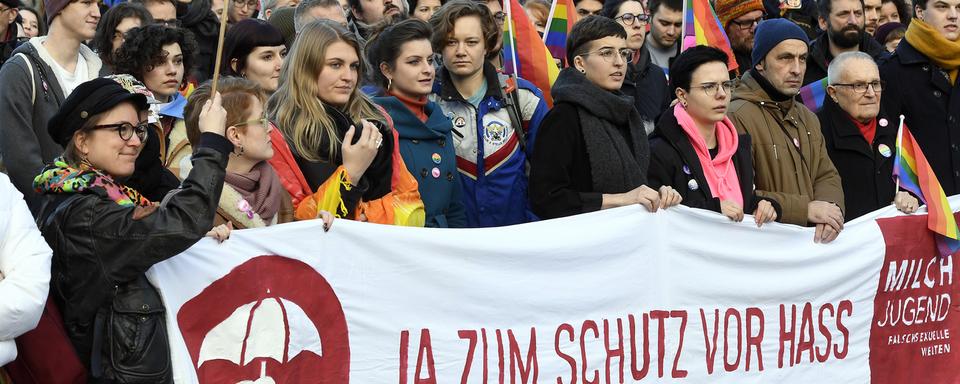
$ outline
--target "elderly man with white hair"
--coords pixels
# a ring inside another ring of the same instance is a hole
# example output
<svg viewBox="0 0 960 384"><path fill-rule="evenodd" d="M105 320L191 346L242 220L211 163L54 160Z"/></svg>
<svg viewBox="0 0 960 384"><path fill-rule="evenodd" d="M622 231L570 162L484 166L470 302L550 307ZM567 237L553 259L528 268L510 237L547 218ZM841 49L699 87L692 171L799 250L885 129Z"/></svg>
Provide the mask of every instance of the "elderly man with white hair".
<svg viewBox="0 0 960 384"><path fill-rule="evenodd" d="M888 116L883 113L880 102L884 87L876 64L870 55L859 51L841 53L828 66L828 95L818 116L829 156L841 176L845 202L847 221L895 202L897 208L906 213L915 212L918 206L918 200L907 192L897 190L892 174L899 117Z"/></svg>

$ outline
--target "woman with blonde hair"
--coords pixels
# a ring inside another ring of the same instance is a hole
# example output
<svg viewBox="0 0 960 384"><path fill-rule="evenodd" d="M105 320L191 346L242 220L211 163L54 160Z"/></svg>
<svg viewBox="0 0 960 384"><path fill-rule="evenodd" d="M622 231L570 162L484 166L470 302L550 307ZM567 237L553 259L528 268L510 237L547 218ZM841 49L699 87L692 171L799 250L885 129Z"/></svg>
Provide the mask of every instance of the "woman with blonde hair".
<svg viewBox="0 0 960 384"><path fill-rule="evenodd" d="M319 20L306 25L298 37L282 67L280 86L268 102L268 118L279 128L270 132L275 155L270 161L293 199L297 220L313 219L322 211L334 212L334 216L386 224L423 226L425 216L416 181L406 169L396 144L398 139L389 116L366 97L358 87L366 67L357 37L341 25L327 20Z"/></svg>

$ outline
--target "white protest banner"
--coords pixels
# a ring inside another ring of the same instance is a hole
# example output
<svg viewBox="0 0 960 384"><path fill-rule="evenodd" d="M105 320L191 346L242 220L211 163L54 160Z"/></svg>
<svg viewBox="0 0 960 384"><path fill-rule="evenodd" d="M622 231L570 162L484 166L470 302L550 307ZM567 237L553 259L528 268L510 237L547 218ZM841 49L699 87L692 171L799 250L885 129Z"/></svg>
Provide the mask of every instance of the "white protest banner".
<svg viewBox="0 0 960 384"><path fill-rule="evenodd" d="M626 208L505 228L454 230L393 227L338 220L326 234L318 221L236 232L222 245L208 239L151 269L147 276L159 288L166 306L175 377L178 383L612 383L662 381L728 383L956 382L960 376L956 337L960 321L956 304L957 268L953 257L937 258L924 215L877 219L891 210L848 223L835 243L814 244L812 229L770 223L759 230L749 218L738 224L714 213L681 207L650 213L639 207Z"/></svg>

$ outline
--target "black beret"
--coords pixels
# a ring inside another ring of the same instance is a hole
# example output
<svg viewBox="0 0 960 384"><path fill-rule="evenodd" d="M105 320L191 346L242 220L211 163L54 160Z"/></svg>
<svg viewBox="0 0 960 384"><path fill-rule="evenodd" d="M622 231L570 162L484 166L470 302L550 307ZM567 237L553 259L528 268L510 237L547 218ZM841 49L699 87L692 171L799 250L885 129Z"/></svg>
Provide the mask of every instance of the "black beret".
<svg viewBox="0 0 960 384"><path fill-rule="evenodd" d="M107 78L99 78L80 84L62 104L60 109L51 119L48 124L47 130L52 139L62 146L66 146L73 134L77 131L86 123L88 119L98 114L108 111L123 102L132 102L138 111L147 110L148 106L147 98L143 95L138 93L132 93L115 81Z"/></svg>

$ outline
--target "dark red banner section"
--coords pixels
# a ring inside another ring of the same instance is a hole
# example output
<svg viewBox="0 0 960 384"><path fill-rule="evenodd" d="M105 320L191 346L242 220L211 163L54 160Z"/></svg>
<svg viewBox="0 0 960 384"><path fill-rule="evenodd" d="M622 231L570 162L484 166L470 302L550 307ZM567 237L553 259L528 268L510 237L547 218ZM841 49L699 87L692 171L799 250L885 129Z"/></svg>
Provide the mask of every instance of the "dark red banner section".
<svg viewBox="0 0 960 384"><path fill-rule="evenodd" d="M872 383L955 383L960 382L960 304L958 293L960 274L957 256L939 257L936 250L933 233L926 228L927 215L919 215L882 219L878 220L886 245L886 253L880 274L870 338L870 362Z"/></svg>

